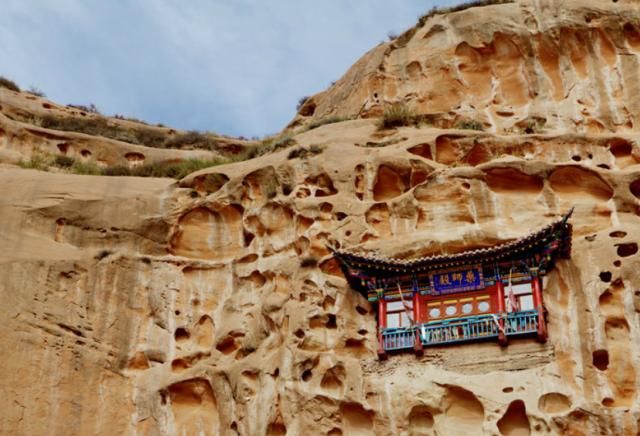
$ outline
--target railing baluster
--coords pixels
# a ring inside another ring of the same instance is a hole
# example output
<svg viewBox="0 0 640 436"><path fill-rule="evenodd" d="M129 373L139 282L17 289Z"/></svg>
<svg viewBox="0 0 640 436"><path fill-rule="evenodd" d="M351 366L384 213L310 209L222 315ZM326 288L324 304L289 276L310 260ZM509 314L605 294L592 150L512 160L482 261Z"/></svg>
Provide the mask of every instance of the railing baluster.
<svg viewBox="0 0 640 436"><path fill-rule="evenodd" d="M385 350L395 350L412 348L416 340L416 331L419 340L425 345L433 345L471 340L497 336L499 332L494 315L479 315L457 320L445 320L441 322L425 324L409 328L392 328L384 330L382 334L382 342ZM507 314L504 325L505 331L508 335L515 335L533 333L537 331L538 319L538 311L522 311Z"/></svg>

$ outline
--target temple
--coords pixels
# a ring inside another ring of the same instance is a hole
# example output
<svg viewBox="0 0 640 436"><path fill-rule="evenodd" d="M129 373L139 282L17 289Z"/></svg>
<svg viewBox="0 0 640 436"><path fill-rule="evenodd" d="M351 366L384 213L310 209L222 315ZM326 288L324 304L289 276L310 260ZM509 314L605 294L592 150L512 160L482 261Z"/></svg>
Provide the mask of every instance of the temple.
<svg viewBox="0 0 640 436"><path fill-rule="evenodd" d="M533 336L543 343L547 338L543 292L544 277L554 266L557 259L570 259L572 226L569 222L572 210L560 219L529 235L505 244L448 255L439 255L407 260L359 254L345 249L333 251L351 287L377 306L378 338L378 356L385 359L387 353L412 349L420 355L424 347L469 341L496 339L501 346L506 346L510 337Z"/></svg>

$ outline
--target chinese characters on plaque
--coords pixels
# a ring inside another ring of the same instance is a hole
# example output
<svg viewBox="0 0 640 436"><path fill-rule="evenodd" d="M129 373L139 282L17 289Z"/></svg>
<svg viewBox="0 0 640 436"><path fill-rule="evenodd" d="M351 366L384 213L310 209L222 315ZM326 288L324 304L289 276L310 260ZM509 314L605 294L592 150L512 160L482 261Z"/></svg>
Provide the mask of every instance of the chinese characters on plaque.
<svg viewBox="0 0 640 436"><path fill-rule="evenodd" d="M459 270L451 270L435 273L431 275L431 280L433 293L437 295L474 290L484 288L484 284L481 266L475 266Z"/></svg>

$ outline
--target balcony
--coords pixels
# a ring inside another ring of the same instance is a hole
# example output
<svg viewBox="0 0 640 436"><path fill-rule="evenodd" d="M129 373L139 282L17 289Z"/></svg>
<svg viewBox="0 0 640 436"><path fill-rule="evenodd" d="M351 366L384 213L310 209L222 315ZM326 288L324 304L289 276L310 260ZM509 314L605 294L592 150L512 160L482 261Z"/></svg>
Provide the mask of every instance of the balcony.
<svg viewBox="0 0 640 436"><path fill-rule="evenodd" d="M425 323L413 327L384 329L382 333L383 347L385 351L392 351L413 348L416 338L416 329L419 334L423 347L493 338L497 338L499 334L499 315L484 315ZM538 312L534 310L508 313L504 319L504 330L507 337L511 337L536 333L538 328Z"/></svg>

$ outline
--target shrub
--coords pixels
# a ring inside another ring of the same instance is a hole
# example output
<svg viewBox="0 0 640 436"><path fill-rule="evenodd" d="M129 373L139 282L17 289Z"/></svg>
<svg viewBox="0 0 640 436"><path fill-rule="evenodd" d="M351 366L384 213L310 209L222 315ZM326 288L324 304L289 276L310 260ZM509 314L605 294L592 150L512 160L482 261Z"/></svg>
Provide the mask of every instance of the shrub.
<svg viewBox="0 0 640 436"><path fill-rule="evenodd" d="M46 97L45 93L39 89L34 86L31 86L26 92L29 94L39 97L44 98Z"/></svg>
<svg viewBox="0 0 640 436"><path fill-rule="evenodd" d="M18 85L14 82L6 77L0 76L0 87L3 87L13 91L20 92L20 89Z"/></svg>
<svg viewBox="0 0 640 436"><path fill-rule="evenodd" d="M147 164L137 167L131 169L129 175L141 177L165 177L181 179L190 174L199 170L215 166L226 162L221 159L190 159L181 162L163 163L153 163ZM112 174L116 176L121 174Z"/></svg>
<svg viewBox="0 0 640 436"><path fill-rule="evenodd" d="M353 117L332 116L330 117L322 118L322 119L315 121L311 123L307 126L306 130L311 130L324 125L329 124L341 122L353 119Z"/></svg>
<svg viewBox="0 0 640 436"><path fill-rule="evenodd" d="M19 121L31 123L47 128L56 130L77 132L156 148L200 149L223 152L215 135L207 132L192 131L170 135L171 131L161 130L150 126L142 121L125 117L121 115L116 115L116 119L122 119L142 124L138 126L124 126L96 113L95 116L88 117L66 116L57 116L50 114L45 114L38 117L28 116L21 116ZM244 160L255 156L257 151L245 146L237 156L231 156L235 160ZM281 144L276 143L275 147L288 146L292 141L291 137L284 137ZM84 111L92 111L91 107L67 105ZM243 147L238 144L234 147Z"/></svg>
<svg viewBox="0 0 640 436"><path fill-rule="evenodd" d="M515 0L473 0L455 6L449 7L444 7L440 8L436 7L431 8L427 13L419 17L418 26L422 27L430 17L440 14L451 13L461 11L469 8L476 7L485 6L495 4L501 4L514 3Z"/></svg>
<svg viewBox="0 0 640 436"><path fill-rule="evenodd" d="M318 144L312 144L311 146L310 144L309 151L314 155L322 153L326 147Z"/></svg>
<svg viewBox="0 0 640 436"><path fill-rule="evenodd" d="M166 134L162 131L154 129L146 128L141 128L132 131L133 135L133 141L126 141L151 147L160 148L165 148L167 139L166 138Z"/></svg>
<svg viewBox="0 0 640 436"><path fill-rule="evenodd" d="M107 167L101 170L102 175L109 176L129 176L133 175L131 170L128 166L124 165L114 165L116 166Z"/></svg>
<svg viewBox="0 0 640 436"><path fill-rule="evenodd" d="M63 117L46 114L40 117L37 122L41 127L57 130L77 132L95 136L100 136L125 142L144 145L157 148L165 146L166 136L164 132L149 128L144 127L135 129L125 129L118 125L111 124L107 118L99 116L89 118L69 117Z"/></svg>
<svg viewBox="0 0 640 436"><path fill-rule="evenodd" d="M302 156L306 151L304 148L300 147L290 151L287 157L289 160L297 158Z"/></svg>
<svg viewBox="0 0 640 436"><path fill-rule="evenodd" d="M526 119L516 124L516 126L522 134L532 134L539 133L543 131L546 124L546 118L539 117L533 116Z"/></svg>
<svg viewBox="0 0 640 436"><path fill-rule="evenodd" d="M296 112L298 112L309 98L309 96L302 96L298 101L296 108Z"/></svg>
<svg viewBox="0 0 640 436"><path fill-rule="evenodd" d="M99 167L95 161L88 161L84 162L76 160L70 169L72 173L84 175L102 175L102 168Z"/></svg>
<svg viewBox="0 0 640 436"><path fill-rule="evenodd" d="M68 168L72 167L75 162L75 159L69 156L63 155L57 155L54 160L53 164L57 167L62 168Z"/></svg>
<svg viewBox="0 0 640 436"><path fill-rule="evenodd" d="M89 106L81 105L68 104L67 107L76 109L85 112L95 114L101 114L101 113L97 107L92 103Z"/></svg>
<svg viewBox="0 0 640 436"><path fill-rule="evenodd" d="M479 121L471 119L466 119L458 122L455 127L458 129L463 129L472 130L483 131L484 129L484 125Z"/></svg>
<svg viewBox="0 0 640 436"><path fill-rule="evenodd" d="M196 148L201 149L216 150L218 143L211 134L200 132L195 130L177 134L165 142L165 146L169 148L186 149L192 149Z"/></svg>
<svg viewBox="0 0 640 436"><path fill-rule="evenodd" d="M289 147L298 143L289 135L285 135L276 138L270 142L268 144L266 148L268 151L273 152Z"/></svg>
<svg viewBox="0 0 640 436"><path fill-rule="evenodd" d="M297 142L293 139L291 135L286 134L273 138L269 138L262 141L260 145L249 148L247 148L243 154L234 157L233 161L237 161L250 159L283 149L297 144Z"/></svg>
<svg viewBox="0 0 640 436"><path fill-rule="evenodd" d="M410 111L406 105L402 103L398 103L388 107L384 111L380 126L383 128L390 128L415 124L416 118L414 114Z"/></svg>
<svg viewBox="0 0 640 436"><path fill-rule="evenodd" d="M50 165L50 159L48 156L41 154L35 154L27 161L20 160L19 166L26 169L33 169L37 170L46 171Z"/></svg>
<svg viewBox="0 0 640 436"><path fill-rule="evenodd" d="M401 141L400 137L399 138L394 139L378 142L367 141L364 145L362 144L355 144L356 146L372 148L384 147L395 144Z"/></svg>
<svg viewBox="0 0 640 436"><path fill-rule="evenodd" d="M308 149L303 147L299 147L291 150L286 158L290 160L297 158L305 158L310 155L314 155L322 153L326 147L318 144L312 144Z"/></svg>

